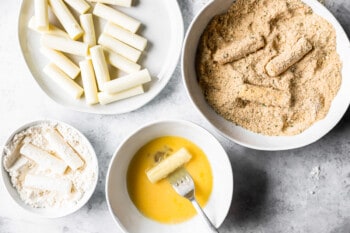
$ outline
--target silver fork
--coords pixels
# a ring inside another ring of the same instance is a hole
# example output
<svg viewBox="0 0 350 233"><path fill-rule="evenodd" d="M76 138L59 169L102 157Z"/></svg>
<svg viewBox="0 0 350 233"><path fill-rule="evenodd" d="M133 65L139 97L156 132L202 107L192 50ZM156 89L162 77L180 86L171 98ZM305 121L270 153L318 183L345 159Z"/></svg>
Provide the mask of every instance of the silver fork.
<svg viewBox="0 0 350 233"><path fill-rule="evenodd" d="M209 232L214 233L219 233L215 226L213 225L196 200L195 197L195 186L192 178L185 168L179 168L168 176L168 180L171 184L174 190L180 195L188 199L193 205L197 212L202 218L209 228Z"/></svg>

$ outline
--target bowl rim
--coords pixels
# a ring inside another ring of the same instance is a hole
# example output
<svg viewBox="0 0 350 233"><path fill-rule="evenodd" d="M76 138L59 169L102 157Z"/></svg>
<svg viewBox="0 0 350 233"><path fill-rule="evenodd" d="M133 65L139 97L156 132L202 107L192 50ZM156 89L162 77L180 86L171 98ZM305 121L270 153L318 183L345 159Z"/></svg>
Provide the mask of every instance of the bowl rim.
<svg viewBox="0 0 350 233"><path fill-rule="evenodd" d="M207 135L211 137L215 140L225 153L223 157L226 161L228 163L228 167L230 171L229 176L231 186L229 187L230 191L229 199L229 205L223 219L219 223L219 227L223 223L229 212L230 207L232 204L234 189L234 175L231 163L228 155L226 151L217 138L204 128L191 121L179 119L165 119L155 120L144 124L139 127L133 131L119 143L111 158L109 163L105 181L105 191L106 201L108 208L110 214L116 224L123 233L128 233L128 230L124 226L120 220L114 213L112 207L110 203L109 192L110 187L109 183L111 170L114 162L118 155L118 153L125 143L126 143L133 137L148 127L152 127L159 124L165 124L169 123L182 124L192 127L196 128L196 129L207 133Z"/></svg>
<svg viewBox="0 0 350 233"><path fill-rule="evenodd" d="M43 218L50 219L61 218L72 214L82 208L90 200L96 189L99 177L99 168L97 156L93 146L86 136L76 128L69 124L55 119L46 118L27 122L16 128L7 138L4 144L2 145L0 158L1 166L0 164L1 181L5 188L7 194L10 199L25 212L31 215ZM74 130L78 135L82 137L91 153L92 160L95 164L95 179L93 180L91 189L85 192L74 208L69 208L68 211L59 212L58 214L52 214L48 215L41 213L35 212L30 209L34 208L24 203L24 201L18 196L18 198L14 198L10 193L9 189L12 189L18 194L18 192L15 187L11 186L10 187L5 183L5 179L9 180L9 184L12 185L9 174L6 170L3 163L4 157L4 151L5 147L9 144L16 134L22 132L30 127L38 125L44 123L60 124ZM20 203L24 204L23 207ZM82 201L84 197L85 201Z"/></svg>

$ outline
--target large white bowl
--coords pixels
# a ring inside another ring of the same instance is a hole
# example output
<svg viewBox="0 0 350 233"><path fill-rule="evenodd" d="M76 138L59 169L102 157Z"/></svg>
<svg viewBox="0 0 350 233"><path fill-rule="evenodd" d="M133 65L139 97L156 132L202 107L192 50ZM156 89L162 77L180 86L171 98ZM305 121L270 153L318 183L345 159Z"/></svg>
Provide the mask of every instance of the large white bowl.
<svg viewBox="0 0 350 233"><path fill-rule="evenodd" d="M127 170L130 162L136 152L144 145L151 140L163 136L178 136L186 138L194 143L202 149L207 156L212 169L213 177L213 189L208 202L204 210L215 226L220 226L227 214L231 203L233 188L233 176L230 162L225 151L220 144L212 135L202 128L190 122L177 120L170 120L152 123L142 127L121 143L113 156L109 166L106 181L106 196L108 207L114 220L123 232L136 233L152 232L153 233L201 233L206 232L206 228L201 219L197 216L187 221L177 224L162 224L145 217L140 213L132 202L128 194L126 179Z"/></svg>
<svg viewBox="0 0 350 233"><path fill-rule="evenodd" d="M321 4L316 0L303 0L303 2L310 6L314 12L329 21L335 27L337 38L337 51L343 64L342 73L342 83L339 91L333 101L328 114L324 119L317 122L301 134L293 136L267 136L251 132L241 127L235 125L217 114L207 103L198 84L195 67L195 58L199 39L210 20L216 15L226 12L229 7L235 0L214 0L205 5L190 25L185 39L182 56L182 76L189 96L193 104L198 110L218 131L231 140L246 147L262 150L284 150L296 148L304 146L314 142L322 137L326 134L337 124L344 114L349 106L350 100L349 89L350 91L350 44L346 34L341 26L333 15Z"/></svg>
<svg viewBox="0 0 350 233"><path fill-rule="evenodd" d="M70 214L78 210L86 204L94 192L97 184L98 178L98 163L97 159L96 154L92 146L86 137L76 129L70 125L59 121L54 120L38 120L26 124L20 127L15 131L11 134L7 141L5 142L4 147L9 144L15 135L21 132L30 127L44 123L57 123L66 127L77 133L82 139L82 143L86 145L92 157L93 167L95 167L94 171L96 175L94 180L91 181L91 189L86 191L82 198L78 201L76 205L70 208L34 208L24 203L24 202L20 197L16 189L12 185L10 177L8 173L5 169L3 164L4 152L2 150L1 157L1 175L3 183L9 195L16 204L20 206L23 210L31 214L42 217L47 218L57 218L65 216Z"/></svg>

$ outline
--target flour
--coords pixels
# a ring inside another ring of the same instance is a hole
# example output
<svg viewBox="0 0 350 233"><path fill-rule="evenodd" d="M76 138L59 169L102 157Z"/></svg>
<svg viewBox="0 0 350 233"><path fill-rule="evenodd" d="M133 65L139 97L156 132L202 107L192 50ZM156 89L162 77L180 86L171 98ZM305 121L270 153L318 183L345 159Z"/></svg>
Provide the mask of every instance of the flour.
<svg viewBox="0 0 350 233"><path fill-rule="evenodd" d="M30 127L15 135L9 144L5 146L4 153L4 159L3 163L5 168L9 173L13 185L17 190L22 200L27 204L33 207L40 208L68 208L74 206L84 195L88 191L92 189L97 177L96 170L96 164L93 160L92 154L81 135L74 129L66 125L58 123L43 123ZM84 161L84 166L74 171L68 167L63 175L54 174L49 170L43 170L33 161L19 153L20 148L24 143L29 143L55 155L55 153L48 142L45 138L45 132L55 129L62 135L65 140L78 154ZM72 189L70 194L63 194L59 192L39 190L40 189L32 189L27 187L23 187L24 180L27 174L38 175L54 178L58 178L68 180L72 182Z"/></svg>

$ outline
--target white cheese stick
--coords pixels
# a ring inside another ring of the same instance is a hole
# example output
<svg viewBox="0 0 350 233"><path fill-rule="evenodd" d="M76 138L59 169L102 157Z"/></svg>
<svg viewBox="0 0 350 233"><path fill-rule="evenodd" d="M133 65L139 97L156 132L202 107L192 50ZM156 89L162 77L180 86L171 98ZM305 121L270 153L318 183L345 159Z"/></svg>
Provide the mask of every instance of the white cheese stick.
<svg viewBox="0 0 350 233"><path fill-rule="evenodd" d="M271 60L265 67L267 72L270 76L277 76L285 71L291 66L300 60L308 53L313 49L312 45L307 39L303 38L302 38L297 41L297 42L292 48L291 50L287 50L282 53Z"/></svg>
<svg viewBox="0 0 350 233"><path fill-rule="evenodd" d="M126 90L127 90L133 87L141 85L150 81L151 81L151 77L147 69L143 69L143 70L121 77L115 79L105 83L104 86L104 91L111 94L120 92Z"/></svg>
<svg viewBox="0 0 350 233"><path fill-rule="evenodd" d="M117 68L129 74L132 73L139 71L141 68L142 67L138 64L131 61L107 48L104 48L106 58L108 63Z"/></svg>
<svg viewBox="0 0 350 233"><path fill-rule="evenodd" d="M84 14L80 15L80 20L81 26L84 31L83 37L83 41L89 45L91 47L95 45L96 45L96 39L94 26L92 14Z"/></svg>
<svg viewBox="0 0 350 233"><path fill-rule="evenodd" d="M56 65L63 71L71 78L74 79L79 75L80 71L79 67L70 60L70 59L60 52L46 47L41 47L40 50L41 53L45 56L53 63Z"/></svg>
<svg viewBox="0 0 350 233"><path fill-rule="evenodd" d="M113 8L100 3L97 3L93 11L93 14L102 18L108 21L110 21L134 33L138 30L141 24L140 21L137 20Z"/></svg>
<svg viewBox="0 0 350 233"><path fill-rule="evenodd" d="M95 72L97 83L99 90L103 91L104 89L104 84L110 80L110 77L108 68L106 60L104 54L103 49L101 45L97 45L91 48L90 47L90 51L93 67Z"/></svg>
<svg viewBox="0 0 350 233"><path fill-rule="evenodd" d="M60 36L70 38L68 34L62 30L51 24L49 24L49 29L46 31L41 30L37 27L36 22L35 16L32 16L28 23L28 27L33 30L39 33L43 34L47 34Z"/></svg>
<svg viewBox="0 0 350 233"><path fill-rule="evenodd" d="M44 67L43 72L47 75L64 91L70 96L73 98L77 99L81 97L83 93L83 88L81 87L69 77L60 69L55 65L55 64L51 63Z"/></svg>
<svg viewBox="0 0 350 233"><path fill-rule="evenodd" d="M132 0L89 0L87 1L94 2L98 2L107 4L116 5L122 6L125 7L131 7L132 5Z"/></svg>
<svg viewBox="0 0 350 233"><path fill-rule="evenodd" d="M10 168L5 167L9 172L13 174L17 174L21 173L21 171L29 167L30 166L30 162L25 156L21 156L21 154Z"/></svg>
<svg viewBox="0 0 350 233"><path fill-rule="evenodd" d="M141 51L143 51L147 45L147 39L122 28L115 24L111 22L108 22L104 28L104 33L105 33L124 43L129 45Z"/></svg>
<svg viewBox="0 0 350 233"><path fill-rule="evenodd" d="M84 165L84 162L80 157L69 144L68 144L57 130L49 130L44 136L48 141L50 146L57 154L61 159L65 161L65 162L72 170L76 170Z"/></svg>
<svg viewBox="0 0 350 233"><path fill-rule="evenodd" d="M97 90L97 88L95 76L92 64L91 59L88 59L83 61L79 62L79 65L81 70L81 74L83 85L85 96L86 103L90 105L98 103Z"/></svg>
<svg viewBox="0 0 350 233"><path fill-rule="evenodd" d="M82 14L86 13L90 8L90 5L84 0L64 0L66 3L79 13Z"/></svg>
<svg viewBox="0 0 350 233"><path fill-rule="evenodd" d="M100 104L104 105L117 101L135 96L144 93L143 86L141 85L136 87L135 87L128 90L113 94L110 94L106 92L102 92L98 93L98 96Z"/></svg>
<svg viewBox="0 0 350 233"><path fill-rule="evenodd" d="M110 49L116 53L117 53L134 62L137 62L141 55L141 52L138 50L130 46L125 44L114 38L110 36L105 34L101 34L99 38L98 43L109 49Z"/></svg>
<svg viewBox="0 0 350 233"><path fill-rule="evenodd" d="M49 26L48 9L48 4L47 0L35 0L34 3L35 18L36 22L36 27L40 30L46 31L49 30Z"/></svg>
<svg viewBox="0 0 350 233"><path fill-rule="evenodd" d="M73 39L65 38L60 36L44 34L41 37L41 45L56 50L80 56L87 56L88 54L89 49L89 45L86 43L81 42L72 40Z"/></svg>
<svg viewBox="0 0 350 233"><path fill-rule="evenodd" d="M67 194L71 193L72 186L72 182L69 180L57 178L53 178L40 175L38 175L28 174L25 178L23 185L25 187L29 188L42 190L47 191L53 191L65 194Z"/></svg>
<svg viewBox="0 0 350 233"><path fill-rule="evenodd" d="M62 174L64 173L67 167L67 166L64 161L61 160L55 157L48 152L40 148L28 143L26 143L21 147L20 152L23 155L32 160L36 163L44 170L51 170L53 173Z"/></svg>
<svg viewBox="0 0 350 233"><path fill-rule="evenodd" d="M167 177L170 173L174 172L175 170L183 165L188 162L189 162L192 156L191 155L185 148L182 148L162 161L154 167L145 172L147 173L146 174L151 183L155 183L162 179Z"/></svg>
<svg viewBox="0 0 350 233"><path fill-rule="evenodd" d="M79 38L83 33L82 29L76 20L62 0L49 0L50 5L53 12L56 16L64 28L71 38L75 40Z"/></svg>

